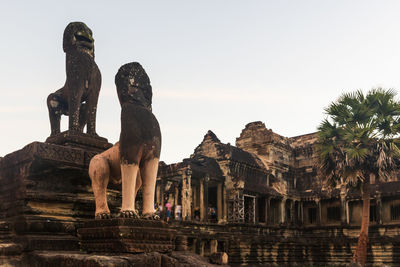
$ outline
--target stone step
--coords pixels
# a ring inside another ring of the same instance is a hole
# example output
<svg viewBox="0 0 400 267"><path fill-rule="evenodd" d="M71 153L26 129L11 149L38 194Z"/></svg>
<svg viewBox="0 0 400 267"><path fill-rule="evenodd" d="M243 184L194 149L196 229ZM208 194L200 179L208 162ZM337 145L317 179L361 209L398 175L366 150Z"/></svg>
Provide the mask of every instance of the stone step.
<svg viewBox="0 0 400 267"><path fill-rule="evenodd" d="M11 230L10 229L10 226L8 222L0 221L0 232L7 231Z"/></svg>
<svg viewBox="0 0 400 267"><path fill-rule="evenodd" d="M21 245L13 243L0 243L0 255L3 256L19 255L21 254L23 249Z"/></svg>
<svg viewBox="0 0 400 267"><path fill-rule="evenodd" d="M9 224L6 222L2 221L1 223L0 221L0 243L5 240L7 240L7 241L11 239L11 235L10 228Z"/></svg>
<svg viewBox="0 0 400 267"><path fill-rule="evenodd" d="M49 235L43 234L27 234L22 236L18 236L14 238L15 242L22 244L25 250L57 250L61 251L68 250L79 250L79 241L77 237L65 234L47 234Z"/></svg>
<svg viewBox="0 0 400 267"><path fill-rule="evenodd" d="M0 242L4 240L10 240L12 237L13 236L9 233L0 233Z"/></svg>

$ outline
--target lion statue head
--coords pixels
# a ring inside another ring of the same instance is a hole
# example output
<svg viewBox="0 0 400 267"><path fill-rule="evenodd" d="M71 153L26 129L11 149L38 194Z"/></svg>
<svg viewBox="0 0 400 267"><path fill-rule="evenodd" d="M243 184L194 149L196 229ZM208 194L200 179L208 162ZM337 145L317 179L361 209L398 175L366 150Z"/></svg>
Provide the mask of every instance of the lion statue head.
<svg viewBox="0 0 400 267"><path fill-rule="evenodd" d="M121 105L125 103L129 103L141 105L151 109L152 97L152 89L149 78L142 66L136 62L132 62L121 66L117 73L115 77L115 82L117 89L118 97Z"/></svg>
<svg viewBox="0 0 400 267"><path fill-rule="evenodd" d="M92 31L87 25L82 22L72 22L67 25L64 31L63 40L63 49L66 54L73 51L81 51L86 53L93 57L94 57L94 40L92 35Z"/></svg>

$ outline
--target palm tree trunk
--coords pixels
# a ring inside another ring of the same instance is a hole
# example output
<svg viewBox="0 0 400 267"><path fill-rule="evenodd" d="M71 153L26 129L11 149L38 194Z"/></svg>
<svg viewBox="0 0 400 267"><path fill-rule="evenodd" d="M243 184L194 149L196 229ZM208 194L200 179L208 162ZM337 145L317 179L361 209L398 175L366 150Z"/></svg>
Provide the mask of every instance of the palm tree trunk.
<svg viewBox="0 0 400 267"><path fill-rule="evenodd" d="M368 233L370 217L370 183L369 178L364 181L362 189L362 193L363 205L362 213L361 230L358 241L357 247L353 257L353 261L362 265L360 266L365 266L367 258L367 253Z"/></svg>

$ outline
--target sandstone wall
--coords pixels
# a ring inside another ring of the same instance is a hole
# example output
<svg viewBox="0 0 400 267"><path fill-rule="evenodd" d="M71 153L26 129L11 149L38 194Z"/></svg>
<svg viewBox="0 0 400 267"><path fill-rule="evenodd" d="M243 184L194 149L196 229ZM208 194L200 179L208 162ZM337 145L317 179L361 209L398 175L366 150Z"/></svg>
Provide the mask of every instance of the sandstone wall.
<svg viewBox="0 0 400 267"><path fill-rule="evenodd" d="M218 251L228 252L230 265L242 264L246 265L287 266L343 266L350 262L354 250L356 246L360 227L348 226L344 227L338 226L311 227L301 228L268 227L240 224L214 225L204 225L189 223L174 226L187 236L189 240L189 250L207 254L209 250L210 240L218 240ZM393 267L400 266L400 224L382 226L374 225L370 227L370 242L368 246L368 266L375 266L381 263L388 264Z"/></svg>

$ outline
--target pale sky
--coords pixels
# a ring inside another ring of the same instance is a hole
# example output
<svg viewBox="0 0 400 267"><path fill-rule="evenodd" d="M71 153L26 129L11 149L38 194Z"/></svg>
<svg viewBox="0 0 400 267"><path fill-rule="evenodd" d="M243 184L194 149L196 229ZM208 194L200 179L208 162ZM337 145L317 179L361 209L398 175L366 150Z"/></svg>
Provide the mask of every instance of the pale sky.
<svg viewBox="0 0 400 267"><path fill-rule="evenodd" d="M62 36L67 23L74 21L84 21L94 33L96 60L103 78L98 106L97 133L113 143L118 140L120 128L120 110L113 78L121 65L138 60L147 71L153 85L153 110L160 123L163 139L161 159L169 163L177 162L190 155L210 128L223 142L233 144L247 123L260 120L275 132L288 137L314 132L324 116L323 109L342 93L361 89L366 90L379 86L400 90L400 1L351 1L347 0L239 1L230 0L174 1L12 1L0 0L0 126L0 157L12 152L34 141L44 141L50 132L46 99L49 94L62 87L65 81L65 55L62 49ZM62 126L66 129L68 118L62 117Z"/></svg>

